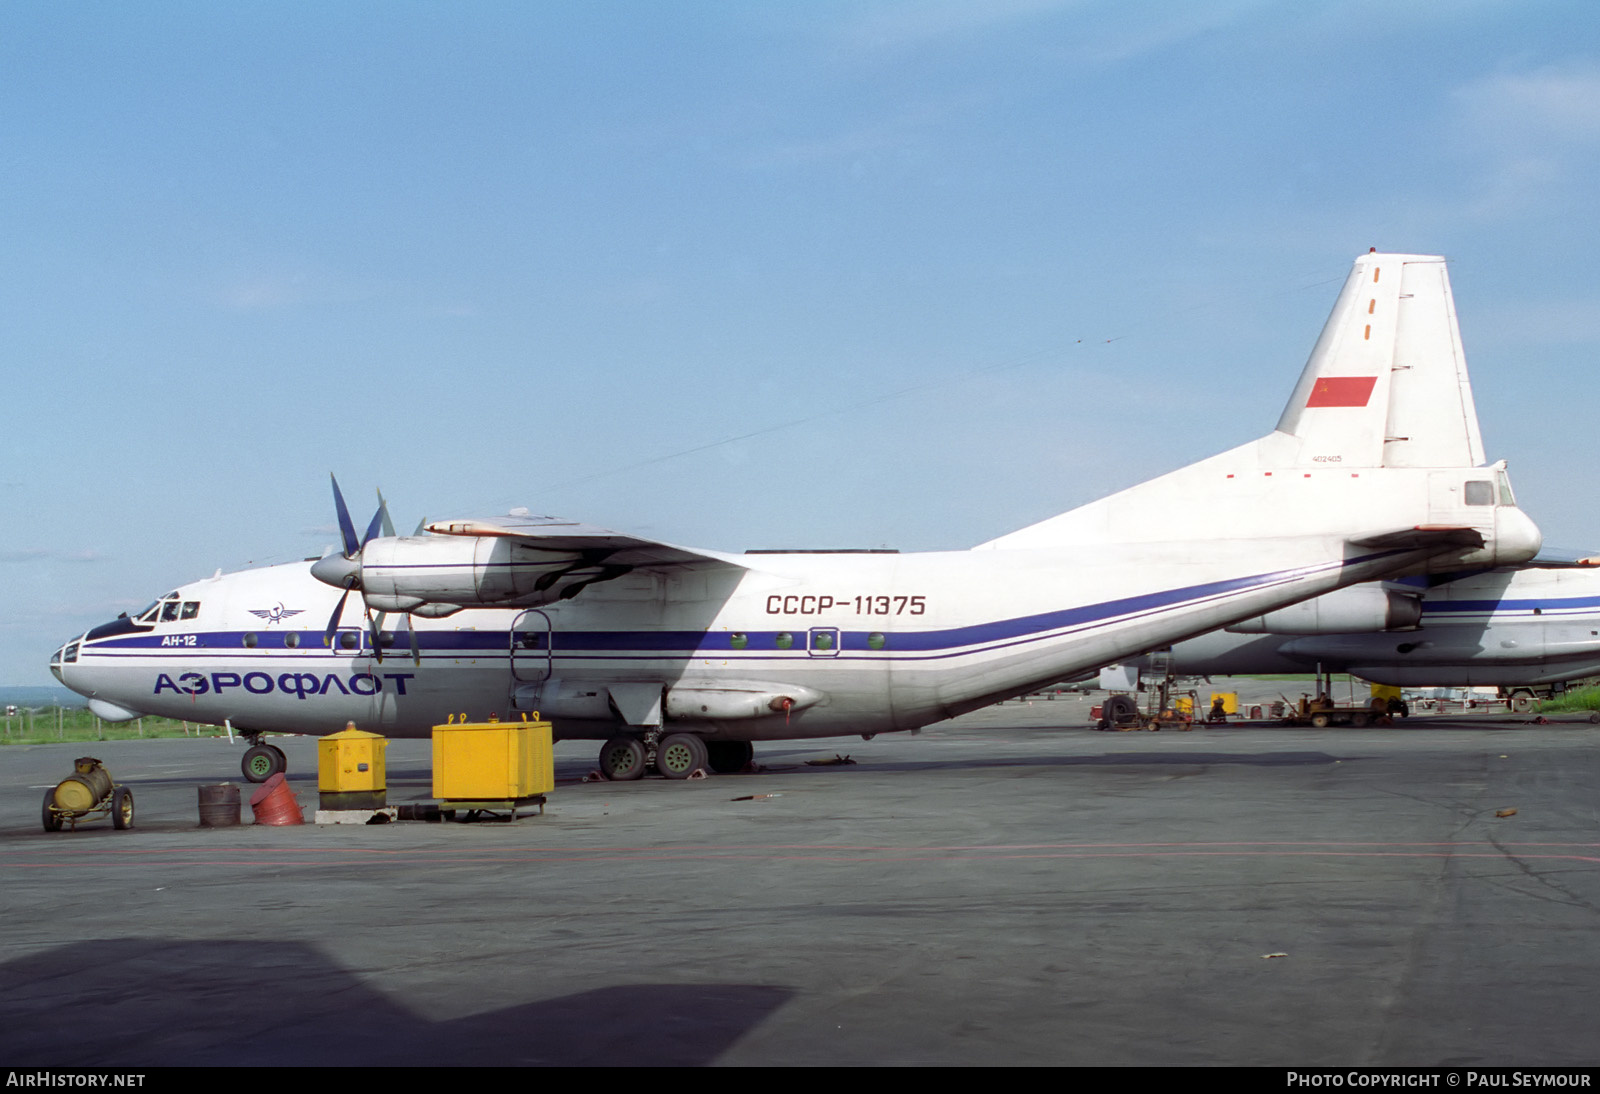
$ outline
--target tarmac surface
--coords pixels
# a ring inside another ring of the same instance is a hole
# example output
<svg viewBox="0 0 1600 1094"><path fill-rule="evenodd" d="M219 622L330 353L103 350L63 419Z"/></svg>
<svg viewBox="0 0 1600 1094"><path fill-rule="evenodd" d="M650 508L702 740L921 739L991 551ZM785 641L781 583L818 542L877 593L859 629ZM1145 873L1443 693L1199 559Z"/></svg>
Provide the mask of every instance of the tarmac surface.
<svg viewBox="0 0 1600 1094"><path fill-rule="evenodd" d="M921 1064L1593 1065L1600 1062L1600 758L1600 725L1413 716L1403 727L1317 730L1259 726L1113 734L1088 729L1091 700L1003 704L911 735L757 746L765 772L688 782L582 783L597 746L562 742L547 815L506 823L264 827L197 828L197 785L239 779L241 746L212 738L0 749L0 1064L11 1066L358 1064L838 1065ZM84 753L97 755L138 800L135 829L116 833L107 820L49 835L38 824L42 794ZM390 742L390 803L429 797L428 742ZM314 738L278 738L308 817L316 802ZM842 753L853 765L806 766Z"/></svg>

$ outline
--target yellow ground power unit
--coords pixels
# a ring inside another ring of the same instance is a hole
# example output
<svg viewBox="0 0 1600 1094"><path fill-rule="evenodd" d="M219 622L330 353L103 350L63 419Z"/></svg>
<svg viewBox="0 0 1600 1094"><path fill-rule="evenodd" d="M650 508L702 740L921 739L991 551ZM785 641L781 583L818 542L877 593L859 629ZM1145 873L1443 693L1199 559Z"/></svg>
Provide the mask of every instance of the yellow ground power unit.
<svg viewBox="0 0 1600 1094"><path fill-rule="evenodd" d="M470 722L454 721L433 727L433 795L445 803L510 803L531 799L553 790L553 748L551 723L542 720Z"/></svg>
<svg viewBox="0 0 1600 1094"><path fill-rule="evenodd" d="M386 737L359 730L350 722L345 730L322 738L318 741L318 783L321 809L328 810L380 809L386 806Z"/></svg>

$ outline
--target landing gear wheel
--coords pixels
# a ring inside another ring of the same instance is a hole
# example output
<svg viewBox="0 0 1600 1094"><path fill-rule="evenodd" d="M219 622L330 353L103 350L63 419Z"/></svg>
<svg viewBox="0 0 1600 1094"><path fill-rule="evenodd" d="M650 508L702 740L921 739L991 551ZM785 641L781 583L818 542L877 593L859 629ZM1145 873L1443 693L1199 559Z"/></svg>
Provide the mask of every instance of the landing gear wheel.
<svg viewBox="0 0 1600 1094"><path fill-rule="evenodd" d="M119 830L125 830L133 827L134 815L134 799L131 790L127 787L119 787L114 791L111 812L114 829Z"/></svg>
<svg viewBox="0 0 1600 1094"><path fill-rule="evenodd" d="M1327 728L1331 722L1331 717L1326 713L1316 713L1311 716L1310 721L1311 726L1315 728Z"/></svg>
<svg viewBox="0 0 1600 1094"><path fill-rule="evenodd" d="M709 757L705 742L696 735L688 733L676 733L665 738L657 745L656 766L659 773L667 779L676 780L686 779L696 771L707 767Z"/></svg>
<svg viewBox="0 0 1600 1094"><path fill-rule="evenodd" d="M241 766L242 773L247 780L254 783L263 783L273 775L286 771L286 758L282 751L273 746L265 745L257 745L248 749L242 757Z"/></svg>
<svg viewBox="0 0 1600 1094"><path fill-rule="evenodd" d="M615 781L628 781L640 779L646 771L646 751L642 742L636 738L628 736L618 736L607 741L600 751L599 766L602 773L609 779Z"/></svg>
<svg viewBox="0 0 1600 1094"><path fill-rule="evenodd" d="M733 774L744 770L753 760L753 743L746 741L705 741L710 769L717 774Z"/></svg>
<svg viewBox="0 0 1600 1094"><path fill-rule="evenodd" d="M55 832L60 830L63 826L62 818L52 808L54 802L55 788L52 787L46 791L43 801L42 822L45 832Z"/></svg>

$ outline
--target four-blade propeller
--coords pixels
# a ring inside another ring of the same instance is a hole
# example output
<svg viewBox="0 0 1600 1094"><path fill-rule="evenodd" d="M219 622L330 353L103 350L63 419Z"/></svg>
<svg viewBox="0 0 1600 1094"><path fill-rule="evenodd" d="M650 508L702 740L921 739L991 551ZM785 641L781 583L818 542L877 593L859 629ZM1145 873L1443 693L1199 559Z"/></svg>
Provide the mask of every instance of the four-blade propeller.
<svg viewBox="0 0 1600 1094"><path fill-rule="evenodd" d="M344 590L329 619L324 634L324 644L331 646L342 619L347 599L351 591L361 588L361 554L367 543L379 535L394 537L394 529L382 493L378 492L379 505L363 536L358 539L346 504L335 477L330 473L338 523L344 551L332 553L312 564L311 574L325 583ZM363 600L363 609L374 655L380 663L383 657L382 629L386 613L380 611L375 619ZM420 665L418 636L407 615L405 621L413 660Z"/></svg>

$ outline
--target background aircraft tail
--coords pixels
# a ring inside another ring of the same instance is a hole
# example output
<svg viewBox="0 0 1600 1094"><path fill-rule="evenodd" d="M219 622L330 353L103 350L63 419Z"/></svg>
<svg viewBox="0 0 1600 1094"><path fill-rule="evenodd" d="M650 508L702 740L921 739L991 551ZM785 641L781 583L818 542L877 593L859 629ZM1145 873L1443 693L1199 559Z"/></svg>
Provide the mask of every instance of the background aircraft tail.
<svg viewBox="0 0 1600 1094"><path fill-rule="evenodd" d="M1522 561L1538 550L1538 530L1515 507L1503 466L1486 467L1445 261L1437 256L1369 253L1358 257L1275 430L1266 437L981 545L993 549L1038 549L1101 544L1339 535L1357 547L1446 541L1445 529L1464 530L1456 546L1481 536L1484 547L1451 555L1456 565Z"/></svg>

